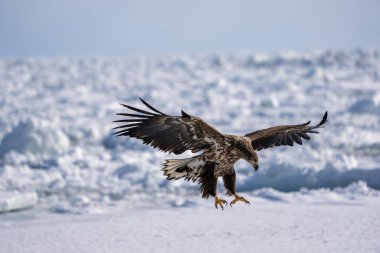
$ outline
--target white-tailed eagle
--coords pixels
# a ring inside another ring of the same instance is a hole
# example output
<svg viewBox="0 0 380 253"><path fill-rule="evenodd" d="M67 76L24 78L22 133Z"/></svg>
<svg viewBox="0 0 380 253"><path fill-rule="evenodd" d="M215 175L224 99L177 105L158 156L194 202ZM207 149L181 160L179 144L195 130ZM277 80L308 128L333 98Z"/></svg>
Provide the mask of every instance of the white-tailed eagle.
<svg viewBox="0 0 380 253"><path fill-rule="evenodd" d="M159 111L140 98L141 102L150 110L144 110L122 104L134 113L117 113L127 118L114 121L123 124L115 128L114 134L120 136L128 136L143 140L143 144L148 144L165 152L180 154L188 150L194 152L204 152L191 158L166 160L162 169L168 180L184 178L186 180L198 181L203 198L215 197L215 207L220 206L223 210L223 205L228 203L217 196L217 185L218 177L222 177L227 194L235 197L230 206L238 201L250 204L246 199L236 194L235 188L236 174L234 165L240 158L249 162L255 170L259 170L257 151L276 146L286 145L291 147L295 143L302 145L302 139L310 140L309 134L317 134L316 129L321 128L327 121L327 110L320 123L314 126L310 126L310 121L303 124L277 126L253 132L242 136L223 134L199 118L181 111L182 116L170 116Z"/></svg>

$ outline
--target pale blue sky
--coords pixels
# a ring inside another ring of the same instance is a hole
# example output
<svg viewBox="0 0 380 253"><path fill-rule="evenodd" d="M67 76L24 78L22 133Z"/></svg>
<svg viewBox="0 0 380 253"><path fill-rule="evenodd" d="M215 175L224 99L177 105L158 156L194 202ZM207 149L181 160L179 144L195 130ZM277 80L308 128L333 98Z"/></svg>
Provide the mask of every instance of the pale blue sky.
<svg viewBox="0 0 380 253"><path fill-rule="evenodd" d="M81 56L138 55L192 53L272 52L290 49L307 50L315 48L326 49L347 49L375 47L380 49L380 0L320 0L260 1L238 0L193 0L189 1L171 0L139 0L134 1L126 0L0 0L0 57L27 56L49 56L56 55Z"/></svg>

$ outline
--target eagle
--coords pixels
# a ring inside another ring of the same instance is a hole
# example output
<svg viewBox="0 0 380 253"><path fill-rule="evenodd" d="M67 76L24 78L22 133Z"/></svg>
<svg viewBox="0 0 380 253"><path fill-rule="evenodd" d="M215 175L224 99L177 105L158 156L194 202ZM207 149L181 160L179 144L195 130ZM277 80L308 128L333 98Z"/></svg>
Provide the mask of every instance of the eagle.
<svg viewBox="0 0 380 253"><path fill-rule="evenodd" d="M169 159L165 161L162 171L168 180L177 180L182 178L189 181L197 182L201 185L199 189L203 198L214 197L214 204L217 209L219 205L222 210L227 201L217 196L217 179L221 176L228 195L235 197L230 203L230 207L239 201L247 204L251 202L236 193L236 172L233 165L239 160L243 159L250 163L256 172L259 167L259 162L257 151L277 146L292 146L296 143L302 145L302 140L310 140L309 134L318 134L317 128L322 128L327 121L328 112L326 111L320 123L310 127L310 121L296 125L281 125L268 128L249 133L243 136L223 134L200 118L189 114L181 110L181 116L173 116L165 114L156 109L141 98L138 99L148 108L144 110L124 104L120 104L128 109L128 113L116 113L124 118L113 121L120 125L114 128L113 134L119 136L128 136L142 140L144 144L150 145L162 151L178 155L188 151L199 154L192 157L183 159Z"/></svg>

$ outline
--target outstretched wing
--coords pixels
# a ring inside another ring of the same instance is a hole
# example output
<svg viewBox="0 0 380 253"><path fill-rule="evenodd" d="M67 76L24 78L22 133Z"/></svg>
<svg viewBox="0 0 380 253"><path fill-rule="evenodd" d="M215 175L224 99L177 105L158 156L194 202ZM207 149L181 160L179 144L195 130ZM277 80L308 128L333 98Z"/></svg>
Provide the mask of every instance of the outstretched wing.
<svg viewBox="0 0 380 253"><path fill-rule="evenodd" d="M169 116L159 111L140 98L143 104L148 107L150 111L143 110L127 105L121 105L139 114L125 113L119 113L116 115L125 116L128 118L113 121L119 123L126 123L126 124L113 128L118 130L112 134L120 136L128 136L143 140L144 144L148 144L165 152L180 154L190 149L193 152L197 152L209 146L221 143L223 140L223 135L211 126L206 123L201 119L190 115L181 110L183 116Z"/></svg>
<svg viewBox="0 0 380 253"><path fill-rule="evenodd" d="M302 139L309 140L310 138L309 134L319 134L315 129L321 128L327 121L328 112L326 111L321 122L314 126L309 126L310 121L303 124L297 125L289 125L277 126L253 132L245 135L251 139L251 143L252 147L256 150L266 149L271 147L284 145L293 146L294 142L302 146Z"/></svg>

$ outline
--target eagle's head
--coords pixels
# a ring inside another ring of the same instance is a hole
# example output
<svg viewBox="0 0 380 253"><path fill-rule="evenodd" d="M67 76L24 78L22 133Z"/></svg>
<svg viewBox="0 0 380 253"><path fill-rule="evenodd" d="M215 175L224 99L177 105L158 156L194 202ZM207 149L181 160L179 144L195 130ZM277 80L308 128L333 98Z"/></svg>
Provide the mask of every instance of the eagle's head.
<svg viewBox="0 0 380 253"><path fill-rule="evenodd" d="M238 146L242 147L240 149L242 152L242 158L248 162L252 165L255 171L257 171L259 167L258 162L258 156L254 149L253 148L249 140L244 139L240 144L242 144Z"/></svg>

